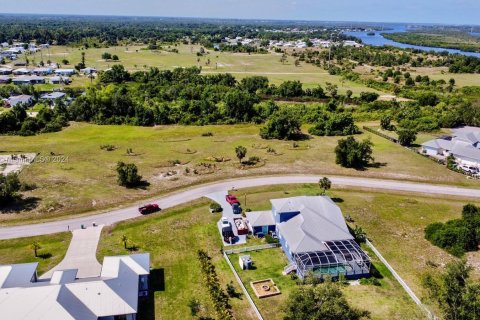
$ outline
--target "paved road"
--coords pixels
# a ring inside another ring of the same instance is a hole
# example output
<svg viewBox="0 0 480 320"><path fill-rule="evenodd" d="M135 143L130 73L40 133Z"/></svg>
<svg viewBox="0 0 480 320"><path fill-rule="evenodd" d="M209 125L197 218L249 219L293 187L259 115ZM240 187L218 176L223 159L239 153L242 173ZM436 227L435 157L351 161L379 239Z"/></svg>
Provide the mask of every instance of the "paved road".
<svg viewBox="0 0 480 320"><path fill-rule="evenodd" d="M209 194L231 189L235 186L235 189L260 186L283 184L313 183L317 183L320 177L317 175L289 175L287 176L278 176L236 179L196 186L180 192L171 193L151 202L157 203L163 208L169 208L201 198ZM49 234L66 231L68 227L72 230L80 228L81 224L90 225L94 222L98 224L109 225L139 216L137 206L133 206L128 208L119 209L104 213L44 223L0 228L0 239L8 239L40 235ZM375 179L355 177L346 177L332 176L329 177L334 185L339 185L351 187L360 187L388 191L403 191L407 192L457 196L476 198L480 198L480 189L472 189L448 186L426 184L388 180Z"/></svg>
<svg viewBox="0 0 480 320"><path fill-rule="evenodd" d="M101 233L103 226L102 225L95 227L92 226L86 229L79 229L72 231L73 236L68 249L64 258L59 264L41 276L40 279L50 279L54 271L59 270L78 269L77 274L77 278L88 278L100 276L102 265L96 260L96 252Z"/></svg>

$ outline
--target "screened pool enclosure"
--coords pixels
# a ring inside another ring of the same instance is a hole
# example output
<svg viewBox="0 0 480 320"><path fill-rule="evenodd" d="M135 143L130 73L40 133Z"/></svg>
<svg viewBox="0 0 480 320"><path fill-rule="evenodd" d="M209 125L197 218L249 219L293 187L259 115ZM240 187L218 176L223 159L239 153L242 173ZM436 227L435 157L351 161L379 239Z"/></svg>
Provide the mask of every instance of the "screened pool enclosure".
<svg viewBox="0 0 480 320"><path fill-rule="evenodd" d="M293 257L297 268L297 274L300 278L304 278L309 273L313 273L314 276L322 278L322 277L329 276L334 278L343 275L347 278L357 278L368 275L370 271L371 262L369 258L354 240L343 240L339 241L330 241L324 242L326 250L321 251L294 253Z"/></svg>

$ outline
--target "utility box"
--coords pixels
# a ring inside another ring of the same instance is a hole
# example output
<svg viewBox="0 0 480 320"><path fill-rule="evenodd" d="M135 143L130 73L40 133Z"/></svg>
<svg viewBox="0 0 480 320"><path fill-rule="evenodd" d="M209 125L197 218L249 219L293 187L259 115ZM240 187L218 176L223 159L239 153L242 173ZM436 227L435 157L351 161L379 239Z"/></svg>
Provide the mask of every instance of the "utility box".
<svg viewBox="0 0 480 320"><path fill-rule="evenodd" d="M252 261L250 255L239 256L239 263L242 270L246 270L251 269L252 265Z"/></svg>

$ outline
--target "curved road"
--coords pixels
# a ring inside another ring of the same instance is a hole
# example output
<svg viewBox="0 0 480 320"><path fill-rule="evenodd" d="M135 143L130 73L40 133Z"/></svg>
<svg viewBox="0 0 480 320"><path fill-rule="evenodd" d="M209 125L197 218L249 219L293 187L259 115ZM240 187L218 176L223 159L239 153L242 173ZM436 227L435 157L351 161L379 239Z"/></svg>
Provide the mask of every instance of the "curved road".
<svg viewBox="0 0 480 320"><path fill-rule="evenodd" d="M320 176L316 175L289 175L285 176L275 176L226 180L218 183L211 183L197 186L178 192L165 195L155 201L164 209L193 201L212 193L226 190L260 186L284 184L318 183ZM110 225L125 220L140 216L137 205L126 208L118 209L104 213L36 224L0 228L0 239L9 239L56 233L77 229L83 224L88 226L94 222L100 225ZM330 179L334 185L368 188L387 191L401 191L419 193L458 196L474 198L480 198L480 189L473 189L439 185L366 178L331 176Z"/></svg>

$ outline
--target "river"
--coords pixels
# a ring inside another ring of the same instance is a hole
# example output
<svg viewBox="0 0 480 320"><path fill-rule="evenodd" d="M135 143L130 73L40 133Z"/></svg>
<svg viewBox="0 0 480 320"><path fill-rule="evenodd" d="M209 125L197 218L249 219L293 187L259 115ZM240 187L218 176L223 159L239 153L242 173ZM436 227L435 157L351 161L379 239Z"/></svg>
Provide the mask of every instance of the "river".
<svg viewBox="0 0 480 320"><path fill-rule="evenodd" d="M386 33L407 32L407 25L388 25L388 30L382 31L375 31L375 35L371 36L368 35L369 32L361 32L357 31L353 32L344 32L345 35L352 36L361 39L363 43L367 45L378 46L382 46L386 45L393 46L401 48L409 48L421 50L426 51L445 52L446 51L452 54L459 54L476 57L480 58L480 53L476 52L468 52L460 50L454 49L437 48L435 47L420 46L402 43L387 39L380 34L382 33Z"/></svg>

